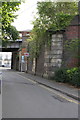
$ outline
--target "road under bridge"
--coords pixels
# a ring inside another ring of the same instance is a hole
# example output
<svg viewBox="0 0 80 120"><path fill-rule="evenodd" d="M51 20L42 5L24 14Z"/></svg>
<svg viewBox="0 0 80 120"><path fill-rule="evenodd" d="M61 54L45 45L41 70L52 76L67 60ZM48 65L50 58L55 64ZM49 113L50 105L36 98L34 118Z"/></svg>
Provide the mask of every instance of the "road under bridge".
<svg viewBox="0 0 80 120"><path fill-rule="evenodd" d="M0 52L12 52L11 65L11 69L19 70L19 49L22 43L22 42L23 41L19 40L15 42L12 42L5 47L1 47L0 45Z"/></svg>

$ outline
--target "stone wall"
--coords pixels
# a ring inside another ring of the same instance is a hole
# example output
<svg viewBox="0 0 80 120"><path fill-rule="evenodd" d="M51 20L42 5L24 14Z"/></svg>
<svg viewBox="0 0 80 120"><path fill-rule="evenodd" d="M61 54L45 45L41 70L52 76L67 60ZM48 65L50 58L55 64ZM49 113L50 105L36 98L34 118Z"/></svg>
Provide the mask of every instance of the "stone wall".
<svg viewBox="0 0 80 120"><path fill-rule="evenodd" d="M73 56L78 55L78 50L74 51L74 52L66 50L64 46L65 45L65 41L71 41L72 39L76 39L80 38L79 36L80 32L80 26L78 24L78 17L79 16L75 17L72 21L71 25L68 26L65 30L66 31L61 30L63 31L48 31L51 32L51 37L52 35L51 42L51 46L49 47L47 47L47 45L42 46L42 48L39 56L36 60L35 57L32 61L30 58L27 58L27 72L29 72L29 73L38 75L48 78L52 77L54 75L55 71L61 67L73 67L77 66L78 62L78 59L75 57ZM23 39L23 44L26 45L25 40L23 37L24 41ZM24 67L26 66L25 64ZM76 25L75 23L76 21Z"/></svg>
<svg viewBox="0 0 80 120"><path fill-rule="evenodd" d="M49 49L48 50L46 46L45 49L45 55L44 70L44 77L52 77L54 74L55 70L56 70L61 67L62 63L62 59L63 49L63 34L57 33L52 35L51 44L51 48Z"/></svg>
<svg viewBox="0 0 80 120"><path fill-rule="evenodd" d="M56 70L61 67L62 63L63 53L63 33L55 32L57 33L52 34L51 45L50 47L46 45L42 46L42 48L38 58L36 60L35 57L32 61L29 57L28 60L28 65L27 72L33 74L39 75L44 77L47 78L52 77L54 74L55 70Z"/></svg>

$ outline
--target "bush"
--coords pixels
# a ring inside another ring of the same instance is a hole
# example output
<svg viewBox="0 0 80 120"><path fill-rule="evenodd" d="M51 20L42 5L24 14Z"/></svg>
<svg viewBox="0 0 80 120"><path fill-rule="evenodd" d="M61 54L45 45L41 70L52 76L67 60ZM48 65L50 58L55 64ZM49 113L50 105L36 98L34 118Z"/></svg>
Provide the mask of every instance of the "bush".
<svg viewBox="0 0 80 120"><path fill-rule="evenodd" d="M62 68L58 69L56 72L55 70L55 74L54 79L58 82L65 82L63 83L68 82L68 76L66 71L68 70L65 68Z"/></svg>
<svg viewBox="0 0 80 120"><path fill-rule="evenodd" d="M75 68L67 69L65 68L61 68L56 71L55 70L55 74L54 79L58 82L60 82L69 83L78 87L80 86L80 68L76 67Z"/></svg>
<svg viewBox="0 0 80 120"><path fill-rule="evenodd" d="M80 68L74 67L76 68L69 69L71 70L67 70L68 75L69 79L69 83L71 83L73 85L78 86L76 87L80 86Z"/></svg>

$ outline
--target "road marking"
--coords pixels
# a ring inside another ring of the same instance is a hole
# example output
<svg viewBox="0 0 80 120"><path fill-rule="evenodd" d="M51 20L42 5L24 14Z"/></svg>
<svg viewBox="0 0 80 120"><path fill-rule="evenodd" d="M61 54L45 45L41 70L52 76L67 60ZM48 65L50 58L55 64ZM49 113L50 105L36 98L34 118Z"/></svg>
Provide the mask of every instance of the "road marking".
<svg viewBox="0 0 80 120"><path fill-rule="evenodd" d="M63 96L64 95L59 94L52 89L48 87L47 87L44 85L39 84L38 86L39 86L55 94L63 98L64 99L65 99L70 102L77 104L80 104L80 103L74 100L72 100ZM17 73L19 76L35 84L37 83L37 82L31 79L25 77Z"/></svg>
<svg viewBox="0 0 80 120"><path fill-rule="evenodd" d="M70 102L72 102L76 104L80 104L80 103L74 100L72 100L63 96L64 95L61 95L54 91L54 90L43 85L38 85L41 87L55 94L56 94L64 99L65 99Z"/></svg>
<svg viewBox="0 0 80 120"><path fill-rule="evenodd" d="M18 73L19 76L29 81L30 82L34 83L35 85L37 82L25 77L19 74Z"/></svg>

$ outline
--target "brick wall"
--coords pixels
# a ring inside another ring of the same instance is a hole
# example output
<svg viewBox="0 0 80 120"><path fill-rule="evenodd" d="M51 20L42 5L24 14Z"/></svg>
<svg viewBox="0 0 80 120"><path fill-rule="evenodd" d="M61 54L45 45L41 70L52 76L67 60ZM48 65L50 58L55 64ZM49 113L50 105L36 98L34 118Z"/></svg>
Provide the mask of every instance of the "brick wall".
<svg viewBox="0 0 80 120"><path fill-rule="evenodd" d="M78 35L79 30L79 26L68 26L65 32L67 40L76 39L77 39L79 34Z"/></svg>
<svg viewBox="0 0 80 120"><path fill-rule="evenodd" d="M69 68L78 66L78 56L77 58L78 54L78 50L76 47L76 49L72 51L65 49L64 50L64 65L65 67L69 67ZM64 39L65 37L64 41L68 41L75 40L79 38L80 28L80 26L76 25L70 25L72 26L68 26L64 34Z"/></svg>

